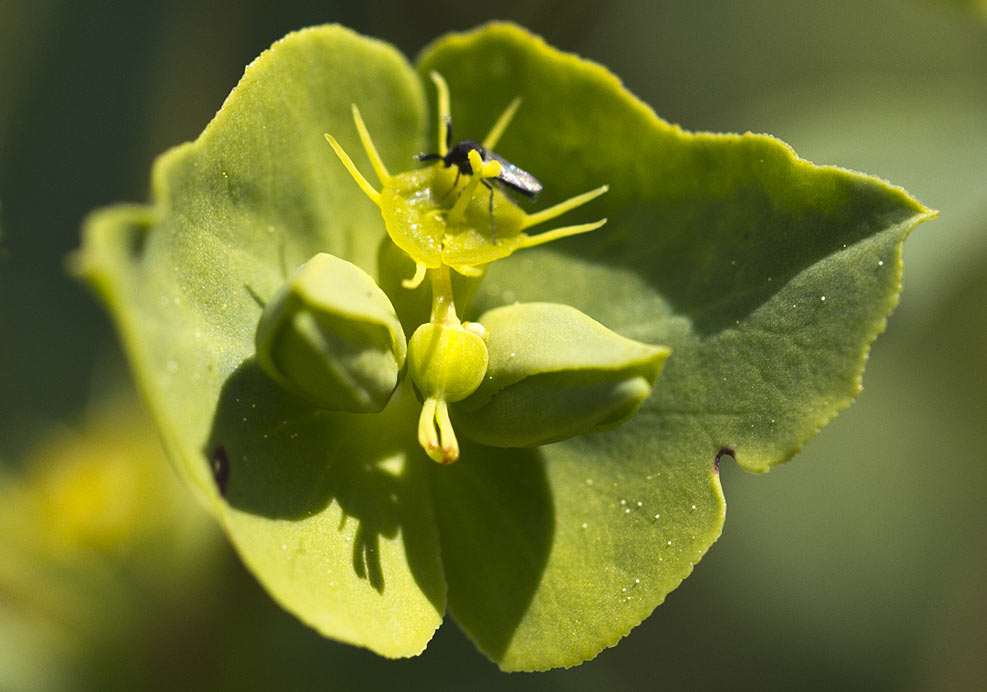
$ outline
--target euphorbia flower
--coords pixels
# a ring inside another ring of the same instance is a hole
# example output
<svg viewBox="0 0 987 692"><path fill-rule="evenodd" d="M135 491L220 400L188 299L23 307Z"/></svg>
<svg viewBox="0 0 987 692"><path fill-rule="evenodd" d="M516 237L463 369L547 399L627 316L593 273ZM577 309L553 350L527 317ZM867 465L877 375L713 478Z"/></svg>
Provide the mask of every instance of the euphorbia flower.
<svg viewBox="0 0 987 692"><path fill-rule="evenodd" d="M436 159L444 164L391 176L379 155L357 107L353 105L354 123L383 190L379 192L367 181L331 134L325 136L356 183L381 211L389 237L416 265L415 277L401 282L403 289L414 290L429 275L432 307L430 318L415 329L408 345L410 378L424 399L418 426L419 445L434 460L447 464L459 459L460 448L450 416L450 406L471 397L485 382L494 392L469 408L474 438L498 446L533 446L600 429L613 428L627 420L649 394L669 350L623 340L567 306L544 306L534 311L505 309L494 331L495 341L503 345L491 364L486 344L489 332L482 322L462 323L463 300L456 301L450 274L453 270L466 277L481 278L489 263L510 256L514 251L600 228L606 220L559 228L533 236L524 231L552 219L605 193L606 185L576 196L536 214L526 214L490 183L505 180L540 185L533 177L491 152L521 101L514 99L481 144L466 139L452 147L448 86L438 73L431 72L439 103L438 153L418 155L419 160ZM269 314L284 314L282 302L266 308L258 334L258 358L267 363ZM359 281L352 282L356 290L337 289L336 295L352 297L354 311L371 306L373 318L379 311L376 305L368 306ZM324 362L337 363L337 338L328 338ZM366 352L376 364L377 343L367 339ZM496 416L488 421L491 395L497 394ZM489 189L486 203L476 197L481 183ZM270 374L281 382L282 369L269 367ZM498 391L508 385L514 396L506 398ZM344 351L352 354L351 340L346 338Z"/></svg>
<svg viewBox="0 0 987 692"><path fill-rule="evenodd" d="M746 470L763 471L788 459L856 394L866 353L898 297L902 240L914 225L934 215L900 189L861 174L811 165L769 136L691 134L663 122L602 67L556 51L517 27L495 23L474 32L441 39L424 51L415 70L393 48L332 25L291 34L255 61L201 137L162 156L154 168L152 205L112 207L90 217L77 267L110 306L145 396L176 466L224 527L245 562L277 601L324 634L393 657L420 653L448 609L479 647L506 669L539 669L580 663L614 643L647 616L686 576L719 534L725 510L716 461L729 451ZM443 149L442 126L426 134L448 112L461 137L477 137L495 122L496 152L543 182L544 190L531 213L482 185L502 174L474 156L468 174L414 155ZM354 278L328 300L321 300L322 278L279 290L296 268L323 252ZM524 225L560 203L578 230L606 216L607 226L535 247ZM255 336L265 304L286 342L263 355L281 385L256 363ZM361 156L342 166L322 137L330 132L338 152L355 152L369 132L380 190L367 181ZM449 82L450 105L427 117L429 76L434 70ZM605 184L610 191L579 211L563 202ZM433 464L422 448L445 460L454 427L461 461L451 466ZM519 97L522 103L508 129L501 128L495 114ZM436 345L447 367L485 374L475 383L424 355ZM429 219L465 233L430 235ZM406 377L398 332L411 335ZM444 313L434 296L453 296L456 310ZM308 372L322 378L314 396L305 385ZM673 353L651 392L666 346ZM320 394L353 376L333 398ZM359 285L367 302L353 313ZM534 344L522 357L511 344Z"/></svg>

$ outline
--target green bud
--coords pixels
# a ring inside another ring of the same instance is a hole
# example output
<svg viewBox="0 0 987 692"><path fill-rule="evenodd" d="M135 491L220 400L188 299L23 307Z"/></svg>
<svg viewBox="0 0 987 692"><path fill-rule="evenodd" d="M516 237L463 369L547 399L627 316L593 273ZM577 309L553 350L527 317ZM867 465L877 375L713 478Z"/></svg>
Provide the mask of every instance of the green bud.
<svg viewBox="0 0 987 692"><path fill-rule="evenodd" d="M460 401L474 392L481 383L487 368L488 354L484 341L476 332L468 330L460 325L447 325L428 322L418 326L409 343L409 372L414 383L425 397L436 397L448 402Z"/></svg>
<svg viewBox="0 0 987 692"><path fill-rule="evenodd" d="M363 413L380 411L384 408L397 384L406 356L405 336L392 304L369 275L357 266L329 254L320 253L297 269L268 302L259 322L256 337L257 360L266 373L287 390L322 408Z"/></svg>
<svg viewBox="0 0 987 692"><path fill-rule="evenodd" d="M451 408L453 423L461 433L481 443L504 447L529 447L559 441L572 436L611 429L628 420L649 395L670 351L664 347L645 344L620 336L574 308L559 304L535 303L500 307L489 311L479 318L488 333L489 362L485 379L472 395Z"/></svg>

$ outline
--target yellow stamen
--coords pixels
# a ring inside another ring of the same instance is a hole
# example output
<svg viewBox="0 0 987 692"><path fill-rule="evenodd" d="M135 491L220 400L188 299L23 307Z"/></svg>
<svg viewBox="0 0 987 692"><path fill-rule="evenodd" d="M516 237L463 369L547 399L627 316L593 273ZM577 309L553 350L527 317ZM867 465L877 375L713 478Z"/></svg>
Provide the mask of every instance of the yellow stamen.
<svg viewBox="0 0 987 692"><path fill-rule="evenodd" d="M561 215L570 210L582 205L603 194L608 191L609 187L607 184L600 187L573 197L553 206L535 213L526 216L521 228L526 229Z"/></svg>
<svg viewBox="0 0 987 692"><path fill-rule="evenodd" d="M332 147L338 157L355 181L367 196L379 207L381 206L381 195L363 176L350 158L335 139L329 134L324 134L325 137Z"/></svg>
<svg viewBox="0 0 987 692"><path fill-rule="evenodd" d="M473 174L470 181L461 193L455 204L446 217L448 225L460 222L471 199L482 179L499 176L501 169L499 162L493 161L483 162L478 152L474 149L469 152L468 156Z"/></svg>
<svg viewBox="0 0 987 692"><path fill-rule="evenodd" d="M528 248L556 240L565 237L576 235L594 230L602 226L607 222L605 218L599 221L590 223L569 226L560 228L533 236L525 236L520 245L521 248Z"/></svg>
<svg viewBox="0 0 987 692"><path fill-rule="evenodd" d="M448 86L443 77L437 71L431 71L429 75L436 87L438 100L438 154L443 157L448 153L447 143L447 135L446 130L448 126L448 120L450 117L450 99Z"/></svg>
<svg viewBox="0 0 987 692"><path fill-rule="evenodd" d="M352 108L353 118L357 128L361 141L374 169L379 181L382 185L386 185L390 176L379 154L374 145L356 104L352 104Z"/></svg>
<svg viewBox="0 0 987 692"><path fill-rule="evenodd" d="M409 279L403 279L401 283L404 288L409 289L415 289L420 285L426 276L427 266L421 262L416 262L416 271L413 277Z"/></svg>
<svg viewBox="0 0 987 692"><path fill-rule="evenodd" d="M500 138L516 112L521 103L521 97L516 97L508 106L498 119L487 135L482 144L486 149L493 149L497 144Z"/></svg>
<svg viewBox="0 0 987 692"><path fill-rule="evenodd" d="M485 272L485 268L468 265L448 265L459 274L471 278L477 278L482 276Z"/></svg>

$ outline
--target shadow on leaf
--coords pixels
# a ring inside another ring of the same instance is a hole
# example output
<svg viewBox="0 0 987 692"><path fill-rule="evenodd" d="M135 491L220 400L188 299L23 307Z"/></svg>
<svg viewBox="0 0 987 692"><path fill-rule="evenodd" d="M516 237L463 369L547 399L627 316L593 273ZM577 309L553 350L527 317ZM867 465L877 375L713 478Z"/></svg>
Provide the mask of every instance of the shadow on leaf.
<svg viewBox="0 0 987 692"><path fill-rule="evenodd" d="M460 462L446 467L433 464L431 477L441 537L443 559L449 591L449 607L453 616L483 652L496 661L502 658L541 581L552 546L555 529L554 503L549 486L542 454L538 449L498 449L465 441Z"/></svg>
<svg viewBox="0 0 987 692"><path fill-rule="evenodd" d="M423 456L412 435L416 413L413 398L400 390L386 410L376 416L323 411L286 392L269 379L252 358L243 362L224 384L216 411L206 453L213 460L217 481L228 505L240 511L281 520L304 520L337 504L342 514L339 531L354 520L358 525L353 542L352 565L355 573L382 594L386 586L386 574L380 558L380 539L401 536L410 568L424 590L429 591L430 580L417 577L429 572L435 549L432 514L421 494L426 482L423 469L432 463ZM438 593L428 593L430 600L439 604L443 597ZM216 458L223 458L222 468L215 467Z"/></svg>

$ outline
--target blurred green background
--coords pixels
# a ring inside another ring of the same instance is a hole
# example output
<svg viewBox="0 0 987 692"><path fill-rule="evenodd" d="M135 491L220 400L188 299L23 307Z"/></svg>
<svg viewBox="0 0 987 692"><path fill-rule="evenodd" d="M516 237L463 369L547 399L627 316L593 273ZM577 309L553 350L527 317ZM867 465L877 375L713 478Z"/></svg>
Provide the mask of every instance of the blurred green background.
<svg viewBox="0 0 987 692"><path fill-rule="evenodd" d="M259 0L145 1L4 0L0 8L0 689L350 690L354 688L578 690L727 689L980 690L987 675L987 517L980 494L987 482L982 439L987 411L987 3L925 0L803 0L669 1L503 0L499 3ZM772 132L807 159L869 172L901 185L943 217L919 228L906 245L903 301L873 349L862 395L790 464L759 478L725 465L722 478L729 506L725 533L689 579L619 646L576 669L540 674L501 674L448 622L421 658L393 662L322 639L271 604L173 479L122 375L122 360L105 313L64 271L64 257L77 246L80 221L90 209L116 201L145 201L153 156L200 133L251 59L290 29L333 21L392 42L412 58L431 38L493 18L514 19L558 46L603 63L664 118L691 130Z"/></svg>

